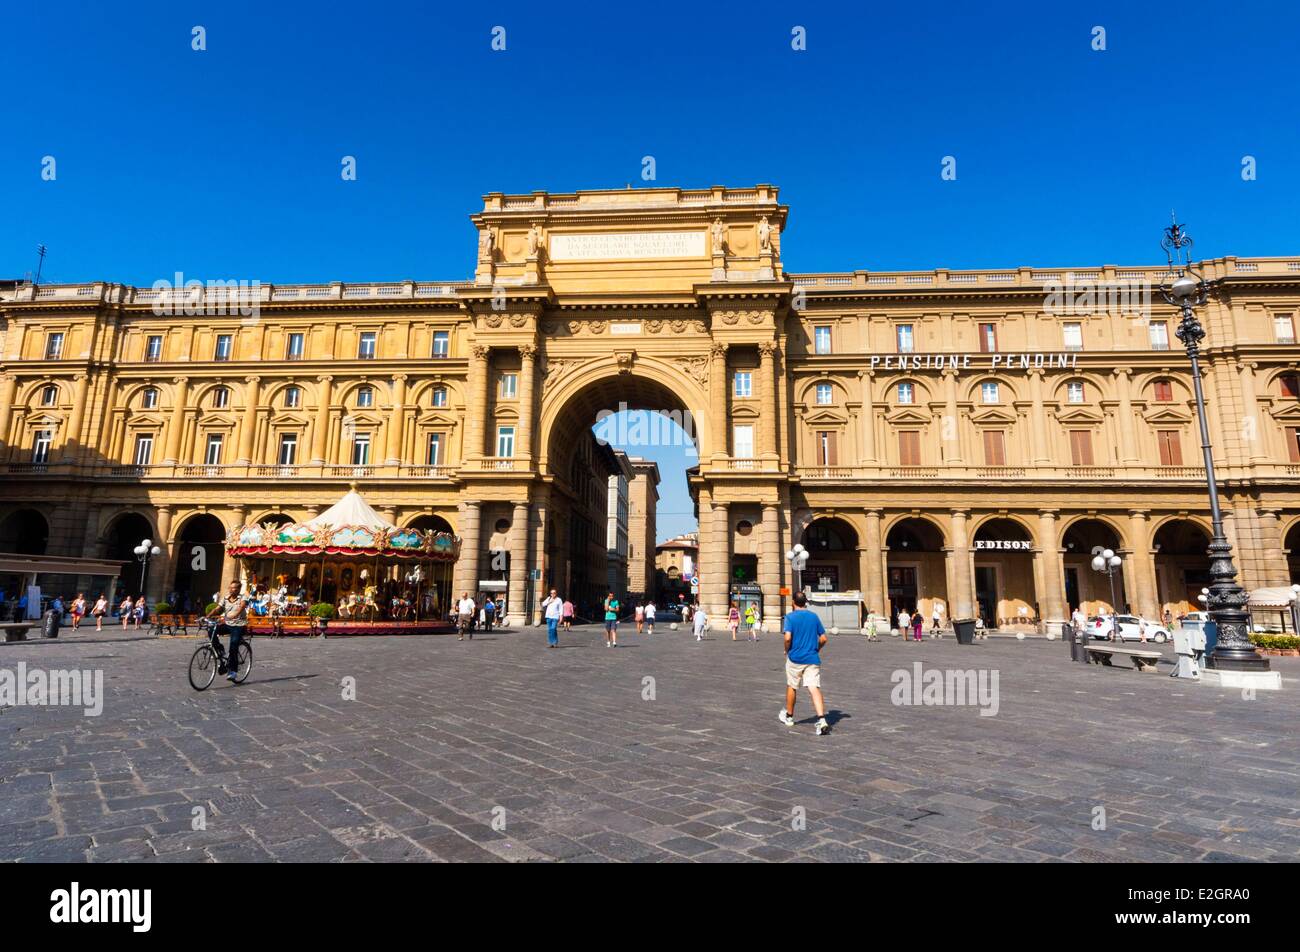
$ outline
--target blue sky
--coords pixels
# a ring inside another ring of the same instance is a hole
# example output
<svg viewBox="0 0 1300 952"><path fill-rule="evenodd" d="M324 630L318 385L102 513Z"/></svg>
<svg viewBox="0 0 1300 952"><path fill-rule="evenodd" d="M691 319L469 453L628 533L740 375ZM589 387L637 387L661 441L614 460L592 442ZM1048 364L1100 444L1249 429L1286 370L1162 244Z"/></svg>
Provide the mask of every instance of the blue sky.
<svg viewBox="0 0 1300 952"><path fill-rule="evenodd" d="M467 218L487 191L567 190L640 184L641 157L654 155L660 185L777 184L793 211L782 243L787 269L818 270L1141 264L1161 260L1157 239L1172 207L1190 225L1200 256L1295 254L1300 216L1297 38L1300 4L1125 3L850 4L545 4L69 3L8 4L0 84L9 94L0 148L0 277L18 277L35 268L35 245L47 244L46 281L105 280L147 285L181 270L188 278L302 281L465 278L473 271L474 235ZM356 156L358 180L345 183L338 172L344 155ZM194 25L207 28L207 51L190 49ZM505 26L507 51L490 50L491 29ZM957 181L940 180L943 156L956 158ZM791 28L807 29L807 51L791 50ZM40 163L53 155L58 178L43 182ZM1106 51L1091 49L1093 27L1106 28ZM1242 181L1244 156L1257 162L1257 180Z"/></svg>

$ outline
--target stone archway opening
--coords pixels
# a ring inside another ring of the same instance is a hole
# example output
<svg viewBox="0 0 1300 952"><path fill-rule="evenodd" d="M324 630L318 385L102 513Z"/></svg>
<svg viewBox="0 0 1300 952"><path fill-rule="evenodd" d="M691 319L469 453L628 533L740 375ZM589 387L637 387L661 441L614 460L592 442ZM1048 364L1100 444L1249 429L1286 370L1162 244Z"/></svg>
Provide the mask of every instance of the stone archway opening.
<svg viewBox="0 0 1300 952"><path fill-rule="evenodd" d="M995 518L983 522L974 533L972 549L975 604L987 628L1023 630L1036 628L1040 617L1035 576L1034 544L1030 532L1017 520L1006 518Z"/></svg>
<svg viewBox="0 0 1300 952"><path fill-rule="evenodd" d="M182 606L188 601L194 611L202 611L215 594L223 591L228 580L224 578L225 560L225 529L221 522L211 514L204 513L191 516L180 527L173 550L175 569L173 589ZM273 521L275 517L269 517L262 522Z"/></svg>
<svg viewBox="0 0 1300 952"><path fill-rule="evenodd" d="M802 586L810 592L849 592L862 590L859 568L859 537L852 525L839 517L822 517L815 519L807 526L800 541L809 552L809 560L802 574Z"/></svg>
<svg viewBox="0 0 1300 952"><path fill-rule="evenodd" d="M1189 519L1177 519L1164 523L1155 534L1153 544L1156 551L1155 566L1160 616L1167 610L1176 618L1191 611L1205 610L1205 603L1199 600L1199 596L1210 583L1208 548L1211 540L1209 532L1197 522Z"/></svg>
<svg viewBox="0 0 1300 952"><path fill-rule="evenodd" d="M0 523L0 552L13 553L25 555L42 555L47 553L50 532L49 523L41 512L32 508L22 508L9 513Z"/></svg>
<svg viewBox="0 0 1300 952"><path fill-rule="evenodd" d="M1300 583L1300 520L1289 529L1284 538L1283 546L1287 559L1290 585Z"/></svg>
<svg viewBox="0 0 1300 952"><path fill-rule="evenodd" d="M1071 612L1080 607L1088 618L1126 610L1128 599L1123 572L1116 572L1114 579L1114 596L1112 600L1110 579L1105 574L1092 570L1091 563L1093 556L1107 549L1120 553L1122 545L1118 532L1104 520L1088 518L1071 523L1064 536L1063 566L1067 611Z"/></svg>
<svg viewBox="0 0 1300 952"><path fill-rule="evenodd" d="M105 558L121 562L118 592L135 596L142 594L144 590L141 574L141 565L133 550L146 538L161 546L165 543L157 539L150 523L142 514L128 511L117 516L110 525L105 536Z"/></svg>
<svg viewBox="0 0 1300 952"><path fill-rule="evenodd" d="M886 537L886 581L889 617L892 624L896 624L901 610L913 614L920 610L923 617L930 618L937 602L941 612L946 618L951 614L943 533L936 524L922 517L910 517L893 524Z"/></svg>

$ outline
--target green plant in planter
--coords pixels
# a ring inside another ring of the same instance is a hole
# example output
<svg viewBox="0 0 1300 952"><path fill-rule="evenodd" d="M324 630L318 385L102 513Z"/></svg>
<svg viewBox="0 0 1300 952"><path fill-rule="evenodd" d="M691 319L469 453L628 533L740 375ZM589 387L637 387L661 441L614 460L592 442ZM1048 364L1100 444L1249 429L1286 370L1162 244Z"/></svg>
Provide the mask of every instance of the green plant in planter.
<svg viewBox="0 0 1300 952"><path fill-rule="evenodd" d="M170 603L164 602L157 602L154 607L155 614L168 614L172 613L173 607Z"/></svg>
<svg viewBox="0 0 1300 952"><path fill-rule="evenodd" d="M216 610L218 606L216 602L208 602L205 608L205 614L209 615Z"/></svg>
<svg viewBox="0 0 1300 952"><path fill-rule="evenodd" d="M332 604L323 602L319 602L312 605L309 609L309 615L317 620L327 622L333 618L336 610Z"/></svg>
<svg viewBox="0 0 1300 952"><path fill-rule="evenodd" d="M1250 642L1258 647L1269 650L1284 650L1300 648L1300 636L1291 635L1250 634Z"/></svg>

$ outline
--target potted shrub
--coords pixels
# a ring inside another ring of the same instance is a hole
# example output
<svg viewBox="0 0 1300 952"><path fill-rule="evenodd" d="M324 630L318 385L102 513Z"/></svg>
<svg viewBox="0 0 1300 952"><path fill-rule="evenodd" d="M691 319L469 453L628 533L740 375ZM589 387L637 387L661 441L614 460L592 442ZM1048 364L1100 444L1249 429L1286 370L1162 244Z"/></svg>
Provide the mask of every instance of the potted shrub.
<svg viewBox="0 0 1300 952"><path fill-rule="evenodd" d="M160 601L155 604L154 609L156 615L160 615L171 614L173 611L173 607L170 603Z"/></svg>
<svg viewBox="0 0 1300 952"><path fill-rule="evenodd" d="M335 609L331 603L319 602L312 605L309 609L308 613L310 617L314 619L317 626L322 631L326 629L329 621L334 615Z"/></svg>
<svg viewBox="0 0 1300 952"><path fill-rule="evenodd" d="M218 606L216 602L209 602L206 606L204 611L205 615L209 615L216 610Z"/></svg>

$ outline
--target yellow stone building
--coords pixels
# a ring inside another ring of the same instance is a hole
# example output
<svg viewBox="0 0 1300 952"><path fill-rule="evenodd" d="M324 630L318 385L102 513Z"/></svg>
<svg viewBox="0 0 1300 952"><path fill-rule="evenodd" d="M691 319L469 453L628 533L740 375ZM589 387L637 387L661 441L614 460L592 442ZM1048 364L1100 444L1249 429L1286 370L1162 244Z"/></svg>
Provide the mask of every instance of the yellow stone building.
<svg viewBox="0 0 1300 952"><path fill-rule="evenodd" d="M791 571L783 553L799 540L813 553L803 581L821 590L860 591L864 607L881 613L908 606L1025 624L1059 622L1071 605L1110 602L1108 582L1088 568L1094 546L1114 547L1124 559L1119 601L1146 615L1191 609L1205 577L1208 507L1186 359L1174 337L1174 314L1151 292L1163 266L787 274L780 254L788 211L771 185L752 188L648 189L487 196L472 220L479 236L475 271L468 281L193 288L0 284L0 549L122 559L145 534L165 547L149 574L151 598L220 576L220 539L235 525L265 518L302 520L332 504L353 481L376 509L397 523L452 529L465 540L454 588L472 589L492 564L508 564L510 615L519 621L534 568L536 592L573 583L577 566L604 558L601 522L583 528L605 500L588 433L599 416L624 406L658 410L689 425L700 455L689 482L699 510L701 601L719 611L739 566L763 586L765 623L775 625ZM1289 584L1300 561L1300 389L1294 319L1300 307L1300 257L1203 261L1218 297L1205 308L1207 401L1228 530L1245 586ZM218 555L195 569L196 546Z"/></svg>

